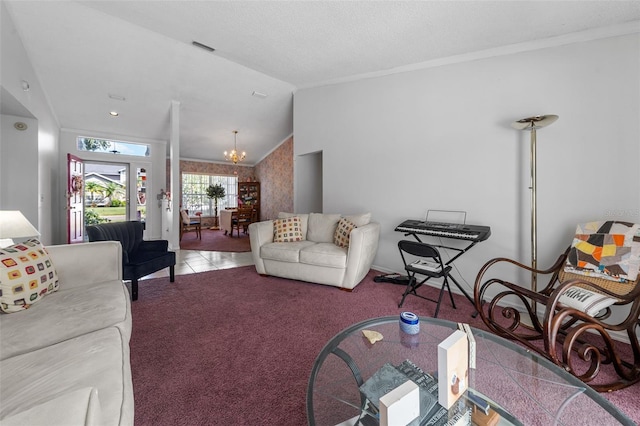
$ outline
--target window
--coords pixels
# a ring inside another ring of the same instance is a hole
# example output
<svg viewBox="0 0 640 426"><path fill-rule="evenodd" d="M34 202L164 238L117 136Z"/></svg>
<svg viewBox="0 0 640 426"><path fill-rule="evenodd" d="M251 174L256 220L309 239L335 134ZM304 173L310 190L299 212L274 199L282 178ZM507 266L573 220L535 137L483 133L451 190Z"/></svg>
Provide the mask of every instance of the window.
<svg viewBox="0 0 640 426"><path fill-rule="evenodd" d="M149 156L149 145L128 142L82 137L77 137L77 148L81 151L87 151L116 154L147 157Z"/></svg>
<svg viewBox="0 0 640 426"><path fill-rule="evenodd" d="M237 207L237 176L222 176L182 173L182 208L194 212L202 212L204 216L214 216L215 208L214 200L208 197L206 191L210 184L221 184L225 189L226 196L218 201L218 211L228 207Z"/></svg>

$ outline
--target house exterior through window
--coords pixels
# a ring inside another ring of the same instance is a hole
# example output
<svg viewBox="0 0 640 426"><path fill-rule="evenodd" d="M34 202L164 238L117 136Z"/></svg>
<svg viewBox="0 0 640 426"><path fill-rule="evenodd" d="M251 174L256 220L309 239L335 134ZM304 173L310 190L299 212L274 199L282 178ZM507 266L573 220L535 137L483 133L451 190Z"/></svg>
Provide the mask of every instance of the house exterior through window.
<svg viewBox="0 0 640 426"><path fill-rule="evenodd" d="M207 197L207 189L210 185L221 184L225 189L225 197L218 200L218 211L227 208L237 207L237 176L226 176L186 173L182 173L182 193L181 208L187 210L191 213L202 212L203 216L214 216L215 206L214 200Z"/></svg>

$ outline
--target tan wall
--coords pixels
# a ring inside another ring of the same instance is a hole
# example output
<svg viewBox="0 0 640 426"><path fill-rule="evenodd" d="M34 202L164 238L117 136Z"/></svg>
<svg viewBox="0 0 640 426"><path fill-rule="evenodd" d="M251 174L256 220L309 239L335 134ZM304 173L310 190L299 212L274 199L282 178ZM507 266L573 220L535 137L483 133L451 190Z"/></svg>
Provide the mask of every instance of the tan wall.
<svg viewBox="0 0 640 426"><path fill-rule="evenodd" d="M267 220L277 218L278 212L282 211L293 212L293 136L286 140L274 151L255 166L255 176L261 183L261 220Z"/></svg>
<svg viewBox="0 0 640 426"><path fill-rule="evenodd" d="M275 150L254 167L242 166L227 164L204 162L189 160L180 160L180 185L182 172L216 175L238 176L239 181L255 180L261 183L260 220L264 220L276 218L279 211L293 211L293 136L286 140ZM169 170L170 164L167 160L167 188L170 188L169 177ZM208 227L211 223L209 218L203 218L204 225ZM181 198L181 187L176 194Z"/></svg>

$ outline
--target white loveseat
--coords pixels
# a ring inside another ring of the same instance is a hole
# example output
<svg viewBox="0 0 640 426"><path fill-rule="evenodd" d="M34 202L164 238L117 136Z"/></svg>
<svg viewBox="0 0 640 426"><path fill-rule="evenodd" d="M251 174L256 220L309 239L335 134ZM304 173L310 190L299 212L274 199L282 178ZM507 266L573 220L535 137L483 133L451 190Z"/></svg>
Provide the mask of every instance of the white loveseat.
<svg viewBox="0 0 640 426"><path fill-rule="evenodd" d="M57 275L59 286L57 291L47 294L27 309L12 313L0 313L0 425L133 425L134 405L129 350L129 343L132 327L130 297L122 279L122 250L119 242L110 241L46 247Z"/></svg>
<svg viewBox="0 0 640 426"><path fill-rule="evenodd" d="M377 251L380 231L380 223L370 221L371 214L344 216L337 214L321 214L317 213L303 214L279 213L279 219L300 217L302 239L300 241L274 242L277 221L271 220L253 223L249 227L249 233L253 258L257 272L263 275L269 275L334 286L346 289L352 289L359 284L369 271ZM341 247L335 243L336 231L339 223L343 218L356 226L348 234L348 247Z"/></svg>

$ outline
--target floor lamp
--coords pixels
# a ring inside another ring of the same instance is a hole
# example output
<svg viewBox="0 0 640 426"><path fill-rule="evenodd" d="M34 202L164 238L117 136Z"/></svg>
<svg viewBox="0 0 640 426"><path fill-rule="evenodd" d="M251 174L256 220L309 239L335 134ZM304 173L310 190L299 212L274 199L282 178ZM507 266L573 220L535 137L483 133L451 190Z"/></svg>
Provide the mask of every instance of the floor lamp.
<svg viewBox="0 0 640 426"><path fill-rule="evenodd" d="M558 115L539 115L518 120L512 123L512 127L519 130L530 131L531 135L530 144L530 175L531 205L531 266L534 270L537 269L537 204L536 191L537 193L536 180L536 131L553 123L558 119ZM537 293L537 273L532 270L531 277L531 290ZM534 301L532 307L536 313L536 304Z"/></svg>

